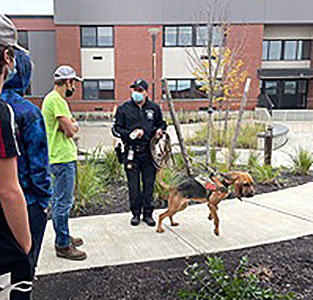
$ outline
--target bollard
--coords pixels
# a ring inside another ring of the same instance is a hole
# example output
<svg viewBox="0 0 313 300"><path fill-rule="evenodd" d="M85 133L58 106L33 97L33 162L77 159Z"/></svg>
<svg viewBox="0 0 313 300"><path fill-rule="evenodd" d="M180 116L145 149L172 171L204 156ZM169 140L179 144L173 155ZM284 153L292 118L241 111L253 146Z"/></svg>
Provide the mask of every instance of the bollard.
<svg viewBox="0 0 313 300"><path fill-rule="evenodd" d="M272 153L272 145L273 133L273 129L271 125L269 125L267 129L267 131L265 135L264 148L264 165L271 165Z"/></svg>

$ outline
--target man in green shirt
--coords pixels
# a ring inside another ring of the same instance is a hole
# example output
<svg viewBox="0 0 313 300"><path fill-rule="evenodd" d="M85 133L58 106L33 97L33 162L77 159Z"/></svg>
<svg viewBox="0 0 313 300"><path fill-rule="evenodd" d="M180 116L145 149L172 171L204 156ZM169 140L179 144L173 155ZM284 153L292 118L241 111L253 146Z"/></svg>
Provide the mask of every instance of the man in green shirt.
<svg viewBox="0 0 313 300"><path fill-rule="evenodd" d="M54 90L49 93L43 101L42 112L45 120L48 138L49 150L49 161L54 178L54 192L52 202L52 218L54 229L56 233L55 246L57 256L73 260L83 260L87 257L85 252L75 248L83 244L82 239L71 237L69 231L69 220L70 211L73 205L74 197L74 188L76 176L77 164L77 149L73 139L74 135L79 131L79 127L73 118L68 105L66 98L71 97L75 90L76 82L80 82L83 80L77 76L75 70L69 66L61 66L54 72L55 85Z"/></svg>

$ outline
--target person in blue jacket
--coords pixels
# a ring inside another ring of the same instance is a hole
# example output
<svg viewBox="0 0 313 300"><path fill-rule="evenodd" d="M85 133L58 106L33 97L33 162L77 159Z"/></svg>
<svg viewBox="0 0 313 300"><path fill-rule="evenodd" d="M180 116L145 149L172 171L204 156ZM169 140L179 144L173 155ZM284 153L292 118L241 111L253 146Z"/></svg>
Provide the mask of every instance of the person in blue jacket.
<svg viewBox="0 0 313 300"><path fill-rule="evenodd" d="M48 158L48 145L44 120L39 108L23 97L30 83L32 68L31 60L28 54L19 50L15 50L15 54L16 66L15 64L16 73L12 79L6 82L3 88L1 96L2 100L6 102L12 107L14 111L18 134L18 142L21 154L18 158L18 178L26 199L32 238L32 248L29 254L34 274L42 242L47 221L47 210L52 193L52 180Z"/></svg>

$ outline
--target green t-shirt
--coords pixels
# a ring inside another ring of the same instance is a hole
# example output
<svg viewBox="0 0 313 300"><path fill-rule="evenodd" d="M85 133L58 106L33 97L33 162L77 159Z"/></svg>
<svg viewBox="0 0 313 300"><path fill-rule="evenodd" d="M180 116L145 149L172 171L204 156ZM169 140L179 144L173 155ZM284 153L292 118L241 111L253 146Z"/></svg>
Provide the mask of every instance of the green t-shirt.
<svg viewBox="0 0 313 300"><path fill-rule="evenodd" d="M48 138L49 150L49 164L62 163L66 163L78 160L77 159L77 148L72 138L68 138L63 131L58 130L59 126L58 117L63 117L73 118L66 100L56 91L52 91L45 97L43 103L42 107L42 111L45 121Z"/></svg>

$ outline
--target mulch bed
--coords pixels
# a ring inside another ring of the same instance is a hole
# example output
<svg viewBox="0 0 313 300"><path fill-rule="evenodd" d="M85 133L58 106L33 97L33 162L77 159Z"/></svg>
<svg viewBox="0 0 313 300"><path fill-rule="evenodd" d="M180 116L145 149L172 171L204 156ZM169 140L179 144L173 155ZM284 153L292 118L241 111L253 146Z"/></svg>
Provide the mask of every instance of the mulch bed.
<svg viewBox="0 0 313 300"><path fill-rule="evenodd" d="M179 299L176 292L188 286L188 279L183 272L188 263L197 262L203 264L204 256L193 257L133 264L92 269L44 276L40 276L34 287L34 300L52 300L56 299L63 300L73 299L77 300L98 299L105 299L120 300L124 299L143 300L172 300ZM239 250L218 253L217 255L223 258L227 271L232 272L242 256L250 257L250 265L261 266L270 271L272 275L266 285L273 288L280 293L295 291L297 299L313 300L313 235L288 241Z"/></svg>
<svg viewBox="0 0 313 300"><path fill-rule="evenodd" d="M109 299L120 300L124 299L143 300L172 300L179 299L177 295L178 291L189 286L188 279L183 272L188 263L197 262L204 265L204 256L196 256L176 259L141 263L91 269L44 276L40 276L34 286L34 300L56 299L63 300L73 299L77 300L98 299ZM239 250L217 253L216 255L223 258L228 272L232 273L238 264L241 257L246 256L250 259L250 264L257 267L261 265L268 270L272 275L264 285L272 288L279 293L286 293L293 290L296 294L296 299L313 300L313 235L288 241L265 245ZM101 215L125 212L129 210L126 182L109 184L109 192L104 195L95 203L88 205L79 215ZM313 175L299 176L283 172L275 183L261 184L256 184L256 193L261 194L302 184L313 181ZM164 201L155 201L156 208L164 208L168 204Z"/></svg>

